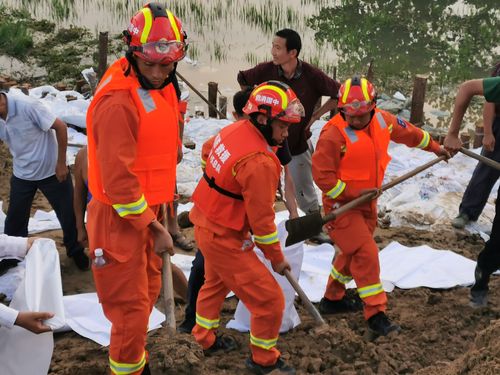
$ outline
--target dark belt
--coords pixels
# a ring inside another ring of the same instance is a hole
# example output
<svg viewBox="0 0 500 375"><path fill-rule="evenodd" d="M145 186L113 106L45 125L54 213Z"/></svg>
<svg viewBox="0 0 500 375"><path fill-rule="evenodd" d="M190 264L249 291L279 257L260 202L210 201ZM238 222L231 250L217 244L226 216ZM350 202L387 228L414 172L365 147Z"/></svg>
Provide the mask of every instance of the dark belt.
<svg viewBox="0 0 500 375"><path fill-rule="evenodd" d="M213 177L209 178L205 171L203 174L204 178L208 184L210 188L214 189L221 194L237 200L243 200L243 196L238 194L233 193L224 189L216 184L215 182L215 178Z"/></svg>

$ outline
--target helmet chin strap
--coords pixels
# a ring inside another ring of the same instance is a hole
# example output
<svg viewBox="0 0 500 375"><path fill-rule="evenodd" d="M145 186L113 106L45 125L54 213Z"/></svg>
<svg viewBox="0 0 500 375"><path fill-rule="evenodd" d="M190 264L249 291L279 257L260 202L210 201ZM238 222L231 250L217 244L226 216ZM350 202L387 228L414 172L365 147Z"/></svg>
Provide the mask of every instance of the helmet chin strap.
<svg viewBox="0 0 500 375"><path fill-rule="evenodd" d="M146 90L162 89L172 82L173 78L175 74L177 64L174 65L174 69L172 71L162 84L160 87L155 87L140 71L138 67L136 59L131 51L127 51L125 56L127 60L133 69L135 73L142 88ZM124 75L127 75L130 73L130 68L128 68Z"/></svg>
<svg viewBox="0 0 500 375"><path fill-rule="evenodd" d="M268 117L266 124L261 124L257 121L257 117L258 113L252 113L250 116L250 122L259 130L266 140L269 145L272 146L276 146L279 144L273 139L272 134L273 132L272 127L272 121L274 120Z"/></svg>

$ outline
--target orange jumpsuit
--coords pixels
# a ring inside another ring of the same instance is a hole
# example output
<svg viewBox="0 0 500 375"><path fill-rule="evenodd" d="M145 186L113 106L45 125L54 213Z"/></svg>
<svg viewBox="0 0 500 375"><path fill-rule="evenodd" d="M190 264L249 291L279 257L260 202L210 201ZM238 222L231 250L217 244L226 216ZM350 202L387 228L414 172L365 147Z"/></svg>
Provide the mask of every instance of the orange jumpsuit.
<svg viewBox="0 0 500 375"><path fill-rule="evenodd" d="M349 126L339 113L327 123L322 130L312 160L312 168L314 181L322 191L325 213L328 213L362 194L363 190L381 187L386 167L390 160L387 150L390 140L412 147L417 147L430 152L437 152L440 147L438 143L432 140L427 132L414 126L408 122L387 112L376 109L375 114L367 127L358 131ZM380 270L377 246L372 236L377 224L377 201L373 200L348 211L326 225L330 237L341 251L334 259L324 297L330 300L341 300L345 294L345 285L354 278L358 293L364 303L364 315L366 320L375 314L386 310L387 298L380 280Z"/></svg>
<svg viewBox="0 0 500 375"><path fill-rule="evenodd" d="M274 221L275 214L273 209L280 170L279 162L261 134L249 121L245 120L231 125L221 131L222 137L217 139L212 138L205 143L203 150L211 149L206 165L206 172L211 178L217 165L213 160L219 150L218 145L223 144L230 153L243 144L254 141L267 146L260 151L238 156L234 161L220 164L223 172L227 167L233 182L233 190L236 186L244 200L240 201L226 196L219 197L224 201L217 203L219 193L201 188L200 184L207 184L203 179L197 188L202 194L196 191L193 195L194 206L189 217L195 225L195 238L205 258L205 282L198 295L196 311L196 324L193 331L196 340L207 350L215 341L215 330L219 327L220 309L228 292L232 290L251 312L250 344L253 360L260 365L269 366L275 364L280 355L276 347L284 309L284 298L280 287L272 275L252 250L254 246L249 231L251 227L254 234L254 240L274 266L283 261L284 257L281 250ZM238 139L231 141L224 137L224 130L234 126L246 127L245 134L239 133ZM218 216L219 210L211 210L234 201L230 217Z"/></svg>
<svg viewBox="0 0 500 375"><path fill-rule="evenodd" d="M110 370L114 374L141 374L147 359L145 344L150 313L159 295L161 284L161 258L153 252L153 241L148 225L158 217L160 203L173 201L178 137L178 117L177 100L174 89L169 85L161 90L142 90L133 72L127 78L122 74L128 63L123 59L113 64L103 78L87 114L89 173L89 188L94 196L88 206L87 228L92 258L94 249L102 247L107 264L99 268L92 267L97 292L105 315L112 322L111 339L109 353Z"/></svg>

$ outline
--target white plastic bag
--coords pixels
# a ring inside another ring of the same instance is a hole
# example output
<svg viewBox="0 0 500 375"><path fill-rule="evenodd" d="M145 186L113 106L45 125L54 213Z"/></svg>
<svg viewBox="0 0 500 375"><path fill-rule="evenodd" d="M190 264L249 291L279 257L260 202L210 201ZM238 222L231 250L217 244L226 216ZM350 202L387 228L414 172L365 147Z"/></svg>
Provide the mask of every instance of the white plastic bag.
<svg viewBox="0 0 500 375"><path fill-rule="evenodd" d="M62 290L59 257L54 241L47 239L39 239L34 242L26 257L26 268L25 277L15 293L10 306L19 311L45 311L55 313L54 317L44 323L55 329L63 326L65 321L62 297ZM50 365L53 349L53 333L49 332L37 335L17 326L10 329L0 326L0 360L2 375L47 374Z"/></svg>

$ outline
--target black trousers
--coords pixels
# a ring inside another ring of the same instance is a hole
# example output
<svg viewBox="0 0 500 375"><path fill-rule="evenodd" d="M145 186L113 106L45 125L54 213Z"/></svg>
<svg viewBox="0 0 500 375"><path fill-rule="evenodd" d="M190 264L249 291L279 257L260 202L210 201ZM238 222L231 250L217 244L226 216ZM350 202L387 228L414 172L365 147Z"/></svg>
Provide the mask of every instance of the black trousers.
<svg viewBox="0 0 500 375"><path fill-rule="evenodd" d="M39 189L47 199L54 210L61 225L63 232L63 240L68 256L73 256L76 252L84 250L77 241L77 235L76 224L73 206L73 183L69 172L66 180L62 182L58 181L55 175L38 181L31 181L20 179L14 176L11 177L10 190L10 200L5 223L4 233L8 235L26 237L28 234L28 225L32 203L36 192Z"/></svg>
<svg viewBox="0 0 500 375"><path fill-rule="evenodd" d="M500 176L500 171L488 166L483 163L478 163L474 171L470 181L465 191L460 205L459 212L467 214L470 220L476 221L483 210L494 185ZM496 141L494 150L490 152L483 150L481 154L500 163L500 117L495 117L493 124L493 133Z"/></svg>
<svg viewBox="0 0 500 375"><path fill-rule="evenodd" d="M196 319L196 303L199 291L204 283L204 258L200 250L198 250L192 263L192 266L188 282L188 286L187 305L185 309L185 321L190 321L194 323Z"/></svg>
<svg viewBox="0 0 500 375"><path fill-rule="evenodd" d="M498 193L495 209L495 216L493 221L493 225L490 238L486 243L485 246L478 256L478 265L484 275L483 280L476 280L476 284L472 288L477 290L488 289L489 276L498 269L500 268L500 192Z"/></svg>

